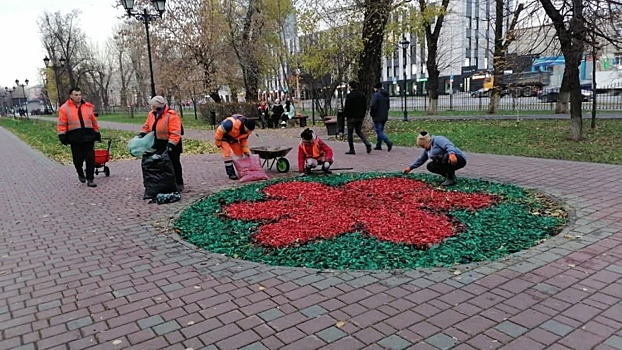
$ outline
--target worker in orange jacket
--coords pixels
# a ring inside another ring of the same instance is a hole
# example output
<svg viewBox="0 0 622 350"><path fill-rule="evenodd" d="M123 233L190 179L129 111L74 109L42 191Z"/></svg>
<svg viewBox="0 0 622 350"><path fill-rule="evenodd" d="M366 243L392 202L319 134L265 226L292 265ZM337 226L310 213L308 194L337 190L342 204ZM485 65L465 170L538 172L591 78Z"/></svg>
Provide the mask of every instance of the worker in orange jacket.
<svg viewBox="0 0 622 350"><path fill-rule="evenodd" d="M226 172L230 179L237 180L238 178L235 172L231 152L237 156L250 156L250 150L248 144L248 139L256 125L254 120L248 119L242 115L235 114L223 121L216 130L215 137L215 145L220 148L222 152L224 160Z"/></svg>
<svg viewBox="0 0 622 350"><path fill-rule="evenodd" d="M183 149L182 142L183 128L181 119L177 113L167 105L166 99L162 96L155 96L149 102L151 110L148 114L146 121L142 127L139 137L143 137L151 131L155 131L155 139L153 147L158 153L168 152L175 173L176 181L179 192L183 191L184 187L183 174L180 158Z"/></svg>
<svg viewBox="0 0 622 350"><path fill-rule="evenodd" d="M79 181L83 183L87 182L87 187L96 187L94 180L95 157L94 146L94 141L101 141L101 137L93 104L83 101L80 89L76 88L71 88L69 95L69 99L58 109L58 122L57 126L58 138L63 145L71 145L73 163L78 174ZM86 162L86 174L82 167Z"/></svg>

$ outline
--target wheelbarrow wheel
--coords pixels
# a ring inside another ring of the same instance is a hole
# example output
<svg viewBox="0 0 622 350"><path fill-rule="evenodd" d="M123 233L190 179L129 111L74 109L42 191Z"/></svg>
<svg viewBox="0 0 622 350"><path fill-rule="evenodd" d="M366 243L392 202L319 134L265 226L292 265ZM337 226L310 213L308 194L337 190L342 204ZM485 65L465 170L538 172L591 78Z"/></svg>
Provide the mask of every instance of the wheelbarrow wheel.
<svg viewBox="0 0 622 350"><path fill-rule="evenodd" d="M279 158L276 163L276 167L278 172L281 173L286 173L289 171L290 167L289 161L285 158Z"/></svg>
<svg viewBox="0 0 622 350"><path fill-rule="evenodd" d="M105 166L104 169L104 173L106 177L109 177L110 175L110 170L108 166Z"/></svg>

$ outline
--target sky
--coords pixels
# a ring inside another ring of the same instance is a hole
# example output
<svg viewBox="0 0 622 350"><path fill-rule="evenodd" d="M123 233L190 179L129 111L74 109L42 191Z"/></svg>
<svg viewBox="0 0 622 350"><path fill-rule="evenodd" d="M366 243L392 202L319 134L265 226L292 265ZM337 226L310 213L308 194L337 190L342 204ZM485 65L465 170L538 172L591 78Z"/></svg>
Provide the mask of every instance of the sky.
<svg viewBox="0 0 622 350"><path fill-rule="evenodd" d="M76 9L81 11L78 24L86 34L88 40L93 43L98 43L103 46L107 39L112 36L112 31L115 25L122 20L118 18L124 14L122 8L115 9L116 0L80 0L76 1L62 0L0 0L0 23L3 29L3 33L0 37L1 46L0 57L0 88L14 86L16 78L22 83L25 79L29 79L29 85L40 84L38 70L44 67L43 58L47 55L41 43L37 22L39 16L46 10L53 12L59 11L64 14Z"/></svg>

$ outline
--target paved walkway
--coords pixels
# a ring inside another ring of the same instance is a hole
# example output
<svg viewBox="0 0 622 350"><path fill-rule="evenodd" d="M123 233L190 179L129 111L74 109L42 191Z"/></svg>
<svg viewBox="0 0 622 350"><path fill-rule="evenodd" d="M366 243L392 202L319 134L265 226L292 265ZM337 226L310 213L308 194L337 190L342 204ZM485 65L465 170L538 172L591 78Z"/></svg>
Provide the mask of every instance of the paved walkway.
<svg viewBox="0 0 622 350"><path fill-rule="evenodd" d="M616 166L515 157L471 154L462 175L509 182L542 190L563 199L574 212L574 223L559 236L529 250L499 261L458 267L462 274L453 274L457 268L367 272L333 272L265 266L210 254L181 243L167 229L168 222L178 211L200 197L230 185L219 155L182 156L188 191L181 202L160 206L143 202L139 161L112 162L110 178L97 177L98 188L91 189L78 182L71 166L57 166L0 127L0 342L0 349L212 349L498 349L622 349L622 167ZM391 152L364 153L360 144L356 156L344 156L345 143L331 142L337 155L336 166L351 166L359 170L398 171L420 153L415 149L397 148ZM252 141L255 145L276 143L295 146L296 138L275 139L267 132ZM212 132L188 132L188 136L210 138Z"/></svg>

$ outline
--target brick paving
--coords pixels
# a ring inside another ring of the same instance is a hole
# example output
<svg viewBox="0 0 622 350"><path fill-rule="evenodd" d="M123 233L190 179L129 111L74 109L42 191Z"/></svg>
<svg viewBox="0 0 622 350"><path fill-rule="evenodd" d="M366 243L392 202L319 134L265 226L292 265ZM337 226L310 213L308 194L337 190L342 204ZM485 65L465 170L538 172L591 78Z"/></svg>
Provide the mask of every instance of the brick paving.
<svg viewBox="0 0 622 350"><path fill-rule="evenodd" d="M447 268L398 271L325 271L267 266L223 257L192 248L167 230L170 220L184 207L203 196L233 185L225 176L220 155L182 156L188 190L181 202L160 206L142 202L142 183L139 160L110 163L111 177L97 177L98 188L91 189L78 182L72 168L51 162L0 127L0 274L0 349L329 349L622 349L622 166L503 156L469 154L469 164L459 175L509 182L544 191L563 200L574 215L571 224L563 233L533 248L498 261ZM345 156L346 144L332 141L336 154L336 166L353 167L358 171L398 171L408 164L420 151L399 147L390 153L374 151L368 156L359 143L356 156ZM278 144L295 146L298 139L269 130L252 139L254 145ZM212 132L189 131L187 137L210 139ZM136 130L138 126L101 123L105 126ZM295 151L288 158L295 160Z"/></svg>

